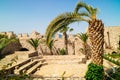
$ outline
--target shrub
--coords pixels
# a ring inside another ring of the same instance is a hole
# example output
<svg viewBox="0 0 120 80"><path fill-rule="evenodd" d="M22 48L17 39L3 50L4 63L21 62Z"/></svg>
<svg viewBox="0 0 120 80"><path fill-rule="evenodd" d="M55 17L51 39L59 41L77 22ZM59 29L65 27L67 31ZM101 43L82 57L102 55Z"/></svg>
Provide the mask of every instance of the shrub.
<svg viewBox="0 0 120 80"><path fill-rule="evenodd" d="M88 65L88 71L87 71L85 76L86 80L102 80L102 79L104 75L104 73L103 66L99 66L95 64L91 63Z"/></svg>
<svg viewBox="0 0 120 80"><path fill-rule="evenodd" d="M66 51L63 47L62 49L58 49L60 55L66 55Z"/></svg>
<svg viewBox="0 0 120 80"><path fill-rule="evenodd" d="M117 71L110 76L116 80L120 80L120 67L115 70Z"/></svg>
<svg viewBox="0 0 120 80"><path fill-rule="evenodd" d="M113 73L113 72L108 75L110 76L106 76L105 79L106 80L120 80L120 67L116 68L115 69L115 73Z"/></svg>

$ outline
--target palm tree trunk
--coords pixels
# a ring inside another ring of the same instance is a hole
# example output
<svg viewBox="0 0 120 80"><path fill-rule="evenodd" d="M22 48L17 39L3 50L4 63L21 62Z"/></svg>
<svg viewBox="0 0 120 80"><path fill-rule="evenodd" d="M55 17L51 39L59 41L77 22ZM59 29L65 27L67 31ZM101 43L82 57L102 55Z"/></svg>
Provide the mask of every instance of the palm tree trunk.
<svg viewBox="0 0 120 80"><path fill-rule="evenodd" d="M83 46L83 54L84 54L86 59L88 59L87 50L87 45L84 41Z"/></svg>
<svg viewBox="0 0 120 80"><path fill-rule="evenodd" d="M91 59L92 57L92 62L97 65L103 65L103 59L104 47L103 49L104 41L104 25L101 20L91 20L93 21L89 21L89 36L91 43L92 56Z"/></svg>
<svg viewBox="0 0 120 80"><path fill-rule="evenodd" d="M63 33L64 37L64 43L67 56L68 54L68 50L67 41L68 43L67 33L65 32Z"/></svg>

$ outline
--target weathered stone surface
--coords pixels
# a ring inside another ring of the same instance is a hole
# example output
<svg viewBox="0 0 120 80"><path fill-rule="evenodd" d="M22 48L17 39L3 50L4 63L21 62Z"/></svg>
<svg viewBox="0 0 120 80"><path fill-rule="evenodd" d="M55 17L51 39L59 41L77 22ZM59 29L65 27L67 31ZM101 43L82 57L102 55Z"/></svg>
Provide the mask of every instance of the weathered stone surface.
<svg viewBox="0 0 120 80"><path fill-rule="evenodd" d="M120 26L111 26L113 27L107 26L109 27L105 27L104 34L105 41L107 46L109 45L108 41L108 37L107 32L109 32L109 34L110 46L111 48L116 49L118 48L118 45L120 33Z"/></svg>
<svg viewBox="0 0 120 80"><path fill-rule="evenodd" d="M20 50L22 48L21 44L17 41L18 42L12 42L7 45L2 51L0 54L3 55L14 53L14 51Z"/></svg>

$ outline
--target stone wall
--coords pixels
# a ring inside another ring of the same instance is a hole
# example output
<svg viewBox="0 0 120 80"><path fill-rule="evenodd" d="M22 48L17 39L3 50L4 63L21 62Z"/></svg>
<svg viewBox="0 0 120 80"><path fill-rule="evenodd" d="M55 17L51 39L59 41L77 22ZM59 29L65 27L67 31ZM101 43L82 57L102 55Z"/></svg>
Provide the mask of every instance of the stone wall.
<svg viewBox="0 0 120 80"><path fill-rule="evenodd" d="M110 42L110 47L114 49L117 49L118 48L118 44L120 35L120 26L115 27L117 26L114 26L110 27L105 27L104 35L105 37L104 36L106 44L109 48L109 40ZM109 38L108 36L109 34Z"/></svg>
<svg viewBox="0 0 120 80"><path fill-rule="evenodd" d="M11 38L17 36L13 33L15 32L10 31L8 32L0 32L0 34L7 35L9 37L7 38Z"/></svg>
<svg viewBox="0 0 120 80"><path fill-rule="evenodd" d="M109 47L109 44L110 46L110 48L115 49L117 49L118 45L119 38L120 34L120 26L116 26L118 27L105 27L105 33L104 31L105 39L105 47ZM69 55L73 55L73 54L77 55L81 55L82 53L80 52L80 48L84 47L82 46L82 42L81 40L77 38L72 35L69 35L68 40L68 49ZM27 33L23 34L18 34L18 36L17 36L23 48L27 48L29 51L33 51L34 49L27 41L28 39L33 38L44 38L44 36L39 33L35 31L33 31L29 36ZM54 41L54 46L56 49L60 48L64 48L64 41L63 36L61 39L57 33L54 38L55 42ZM44 44L40 44L38 48L38 52L41 53L43 52L43 54L50 54L50 51L48 47ZM108 39L108 32L109 34L109 42ZM89 40L88 43L89 45ZM4 34L3 32L2 34ZM10 32L9 34L11 34ZM109 43L110 40L110 44ZM44 51L41 51L42 50ZM54 50L53 51L54 53Z"/></svg>

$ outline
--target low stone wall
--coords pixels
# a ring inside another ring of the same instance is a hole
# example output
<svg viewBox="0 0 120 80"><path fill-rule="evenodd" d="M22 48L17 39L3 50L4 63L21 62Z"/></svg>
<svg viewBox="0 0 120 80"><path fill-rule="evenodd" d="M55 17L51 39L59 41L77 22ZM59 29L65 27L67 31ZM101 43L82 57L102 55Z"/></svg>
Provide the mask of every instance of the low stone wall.
<svg viewBox="0 0 120 80"><path fill-rule="evenodd" d="M29 54L28 55L29 59L30 57L34 57L38 56L38 52L36 51L34 52L33 52Z"/></svg>

